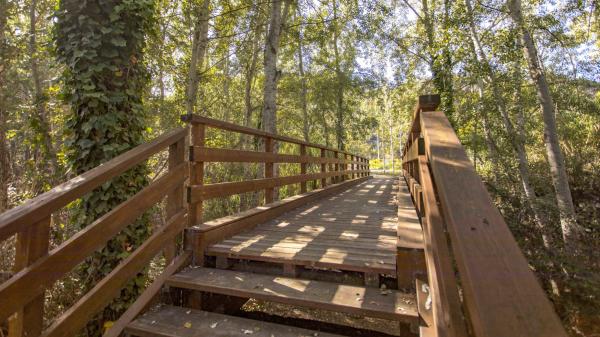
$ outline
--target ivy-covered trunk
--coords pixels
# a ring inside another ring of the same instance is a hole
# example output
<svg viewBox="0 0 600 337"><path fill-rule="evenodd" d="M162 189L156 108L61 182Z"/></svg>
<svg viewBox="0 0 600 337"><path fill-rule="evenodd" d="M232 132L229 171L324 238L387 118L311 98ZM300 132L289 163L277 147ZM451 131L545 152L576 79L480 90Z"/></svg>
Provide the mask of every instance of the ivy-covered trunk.
<svg viewBox="0 0 600 337"><path fill-rule="evenodd" d="M71 106L71 113L68 119L67 159L74 174L80 174L142 143L145 126L145 118L142 103L142 94L147 84L148 76L142 62L145 33L152 21L153 0L98 0L94 1L62 0L57 13L56 41L58 60L64 64L65 101ZM136 193L148 183L146 166L140 165L107 183L81 199L74 211L74 220L82 228L109 211ZM147 217L142 217L113 238L107 245L84 262L79 269L82 292L86 292L117 266L119 262L137 248L150 233ZM112 303L95 319L88 324L86 335L91 336L100 336L105 322L115 320L142 291L145 281L145 274L141 273L124 287L118 299Z"/></svg>

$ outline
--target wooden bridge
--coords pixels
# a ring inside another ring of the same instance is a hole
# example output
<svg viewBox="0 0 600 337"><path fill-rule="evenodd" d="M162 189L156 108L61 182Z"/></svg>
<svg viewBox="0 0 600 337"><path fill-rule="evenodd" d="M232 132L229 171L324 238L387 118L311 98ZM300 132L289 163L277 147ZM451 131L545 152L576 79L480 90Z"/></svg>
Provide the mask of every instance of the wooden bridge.
<svg viewBox="0 0 600 337"><path fill-rule="evenodd" d="M168 264L130 308L106 330L105 336L296 336L383 335L378 333L331 323L278 319L265 315L256 320L238 309L249 299L289 305L306 309L382 319L399 328L389 335L415 336L542 337L567 335L500 214L493 203L443 112L435 111L440 97L421 96L414 112L414 118L403 154L403 176L370 176L367 158L350 153L199 116L184 116L189 128L175 130L136 148L5 213L0 215L0 241L18 235L13 275L0 285L0 322L8 321L9 336L73 336L114 298L129 279L145 268L153 258L163 253ZM143 213L165 199L168 220L114 270L59 317L50 323L44 323L44 292ZM49 231L52 213L161 151L168 151L168 172L153 181L150 185L55 248L49 250ZM264 191L264 205L247 211L203 223L204 201L254 191ZM204 164L212 162L264 163L264 179L205 184ZM265 152L247 151L207 147L207 127L258 138L264 143ZM299 194L282 200L274 200L274 188L299 183ZM274 176L275 163L298 163L300 175ZM279 154L275 143L297 146L296 154Z"/></svg>

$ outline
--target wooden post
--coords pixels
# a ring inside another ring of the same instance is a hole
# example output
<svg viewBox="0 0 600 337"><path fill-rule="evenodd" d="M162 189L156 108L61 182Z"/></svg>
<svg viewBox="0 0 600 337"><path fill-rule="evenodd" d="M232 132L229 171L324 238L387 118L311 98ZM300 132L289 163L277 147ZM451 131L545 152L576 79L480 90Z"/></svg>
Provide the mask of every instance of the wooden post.
<svg viewBox="0 0 600 337"><path fill-rule="evenodd" d="M198 161L198 157L193 160L189 161L190 168L189 171L190 176L189 181L190 186L203 186L204 170L204 162ZM190 138L192 146L204 146L205 142L205 132L206 128L205 124L196 123L192 123L190 130ZM203 215L203 201L201 200L194 203L189 203L188 227L191 227L201 223ZM193 243L194 258L193 256L194 264L202 266L204 263L204 246L202 238L193 238ZM190 192L188 189L188 198L190 198ZM192 239L192 238L186 238L186 240Z"/></svg>
<svg viewBox="0 0 600 337"><path fill-rule="evenodd" d="M339 173L340 167L339 163L336 162L334 165L335 174L332 178L332 183L338 183L339 181ZM336 160L339 160L339 155L338 151L333 151L333 155Z"/></svg>
<svg viewBox="0 0 600 337"><path fill-rule="evenodd" d="M48 216L23 231L18 233L17 237L14 268L13 269L15 273L29 266L48 253L49 239L49 230L51 222L51 216ZM9 337L29 337L40 336L43 330L44 292L42 292L9 319Z"/></svg>
<svg viewBox="0 0 600 337"><path fill-rule="evenodd" d="M342 181L347 181L345 180L349 179L349 176L347 172L348 170L348 162L347 164L348 158L348 154L344 153L343 156L344 160L343 169L345 172L343 176L342 177Z"/></svg>
<svg viewBox="0 0 600 337"><path fill-rule="evenodd" d="M326 177L323 177L321 180L321 188L323 188L327 186L327 181ZM323 161L321 164L321 173L326 173L326 165ZM321 158L325 158L326 154L325 149L321 148Z"/></svg>
<svg viewBox="0 0 600 337"><path fill-rule="evenodd" d="M303 161L301 164L301 173L302 175L306 175L307 171L307 163ZM306 193L307 191L307 183L308 182L304 181L300 183L301 187L301 193ZM300 146L300 155L302 156L306 156L306 146L302 144Z"/></svg>
<svg viewBox="0 0 600 337"><path fill-rule="evenodd" d="M184 183L177 187L167 196L166 213L167 221L185 207L183 198L184 192ZM177 142L169 146L169 152L168 167L169 171L182 164L185 160L185 138L182 138ZM177 239L172 243L167 246L164 251L166 262L168 264L173 260L176 254L177 244Z"/></svg>
<svg viewBox="0 0 600 337"><path fill-rule="evenodd" d="M264 164L265 178L272 178L274 171L274 162L268 162ZM273 203L274 199L274 188L266 188L265 191L265 204ZM274 145L273 143L273 139L269 137L265 137L265 152L273 152Z"/></svg>
<svg viewBox="0 0 600 337"><path fill-rule="evenodd" d="M351 172L350 174L350 178L353 179L355 178L355 171L354 173L355 168L354 161L355 161L355 157L354 155L350 155L350 162L351 160L350 168Z"/></svg>

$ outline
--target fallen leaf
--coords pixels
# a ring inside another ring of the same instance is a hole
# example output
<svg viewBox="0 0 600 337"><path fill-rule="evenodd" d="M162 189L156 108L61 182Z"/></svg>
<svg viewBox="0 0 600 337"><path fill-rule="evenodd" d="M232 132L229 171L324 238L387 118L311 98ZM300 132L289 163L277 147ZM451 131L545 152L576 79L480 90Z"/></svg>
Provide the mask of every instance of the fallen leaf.
<svg viewBox="0 0 600 337"><path fill-rule="evenodd" d="M184 327L189 329L190 328L192 327L192 323L190 322L186 322L185 324L184 322Z"/></svg>

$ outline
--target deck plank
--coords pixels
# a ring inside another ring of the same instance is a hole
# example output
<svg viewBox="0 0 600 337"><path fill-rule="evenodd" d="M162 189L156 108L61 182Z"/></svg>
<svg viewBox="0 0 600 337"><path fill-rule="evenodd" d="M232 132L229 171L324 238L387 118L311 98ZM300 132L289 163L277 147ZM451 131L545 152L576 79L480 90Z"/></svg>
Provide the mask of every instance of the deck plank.
<svg viewBox="0 0 600 337"><path fill-rule="evenodd" d="M389 177L378 177L360 183L336 195L297 208L275 219L259 225L249 231L245 231L208 247L206 253L210 255L261 261L276 262L366 272L396 274L396 248L398 241L398 210L395 197L398 190L397 179ZM419 245L419 233L414 233L411 237L407 237L407 242L412 241L412 246Z"/></svg>
<svg viewBox="0 0 600 337"><path fill-rule="evenodd" d="M415 296L397 291L382 294L381 289L346 285L328 282L282 277L252 273L216 269L200 268L190 268L172 276L166 283L170 286L248 298L252 298L306 307L329 310L407 322L417 322L418 318Z"/></svg>
<svg viewBox="0 0 600 337"><path fill-rule="evenodd" d="M204 336L227 337L238 337L250 335L254 337L307 337L312 336L333 337L340 336L332 334L277 324L215 313L172 306L159 306L139 317L128 326L125 331L130 334L143 337L193 337Z"/></svg>

